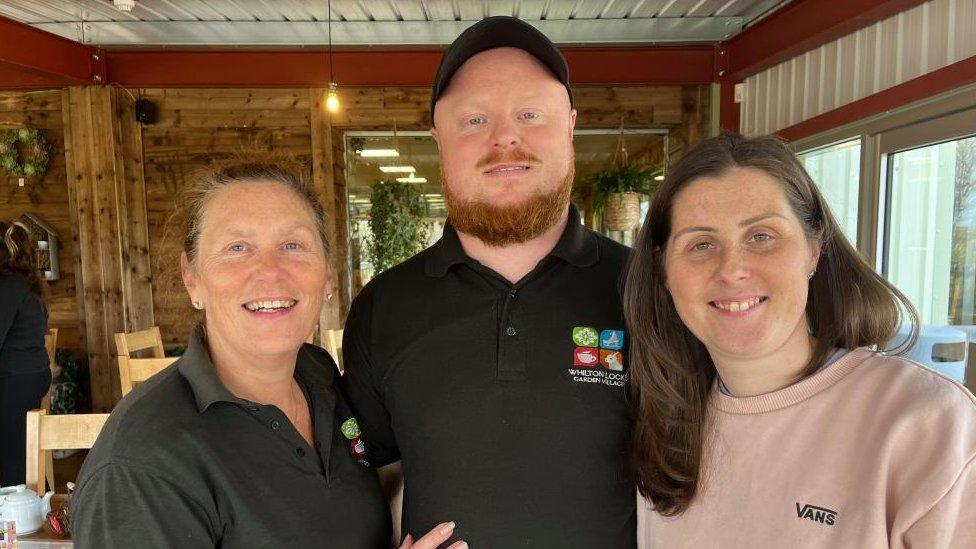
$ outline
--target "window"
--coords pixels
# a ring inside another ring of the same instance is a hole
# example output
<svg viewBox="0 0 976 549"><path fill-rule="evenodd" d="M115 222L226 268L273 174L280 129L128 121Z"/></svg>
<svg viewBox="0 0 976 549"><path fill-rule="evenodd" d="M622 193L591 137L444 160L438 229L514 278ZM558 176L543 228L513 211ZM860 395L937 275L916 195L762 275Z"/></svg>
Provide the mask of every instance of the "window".
<svg viewBox="0 0 976 549"><path fill-rule="evenodd" d="M842 228L847 238L855 246L857 242L858 209L861 145L860 138L799 154L799 159L824 196L834 216Z"/></svg>
<svg viewBox="0 0 976 549"><path fill-rule="evenodd" d="M919 311L923 324L976 325L976 137L969 137L894 153L888 156L888 208L885 247L885 272L890 281L903 291Z"/></svg>

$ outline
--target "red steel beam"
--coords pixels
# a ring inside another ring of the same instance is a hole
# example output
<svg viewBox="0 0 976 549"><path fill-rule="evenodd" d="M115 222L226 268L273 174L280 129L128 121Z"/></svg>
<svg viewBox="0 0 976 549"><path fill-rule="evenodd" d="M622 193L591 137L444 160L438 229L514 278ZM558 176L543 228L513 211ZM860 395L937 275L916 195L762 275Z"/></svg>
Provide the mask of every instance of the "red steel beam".
<svg viewBox="0 0 976 549"><path fill-rule="evenodd" d="M976 83L976 56L973 56L851 103L827 112L779 131L778 135L787 140L794 141L831 129L840 127L877 114L969 84Z"/></svg>
<svg viewBox="0 0 976 549"><path fill-rule="evenodd" d="M727 76L735 81L741 81L768 68L853 32L923 3L926 0L794 0L723 44L729 56L729 68Z"/></svg>
<svg viewBox="0 0 976 549"><path fill-rule="evenodd" d="M274 87L323 86L328 83L328 53L321 51L137 51L107 51L108 81L131 87ZM712 82L714 70L713 47L608 48L566 48L564 52L570 67L571 81L577 85L699 84ZM442 52L438 50L413 51L409 50L379 51L334 51L334 77L340 86L429 86L433 81Z"/></svg>
<svg viewBox="0 0 976 549"><path fill-rule="evenodd" d="M87 46L0 16L0 62L8 67L0 77L0 87L25 87L24 82L32 81L45 82L49 85L73 85L91 83L97 83L96 76L104 80L104 72L99 73L97 60L93 59L96 50ZM23 72L15 71L12 67L19 67Z"/></svg>

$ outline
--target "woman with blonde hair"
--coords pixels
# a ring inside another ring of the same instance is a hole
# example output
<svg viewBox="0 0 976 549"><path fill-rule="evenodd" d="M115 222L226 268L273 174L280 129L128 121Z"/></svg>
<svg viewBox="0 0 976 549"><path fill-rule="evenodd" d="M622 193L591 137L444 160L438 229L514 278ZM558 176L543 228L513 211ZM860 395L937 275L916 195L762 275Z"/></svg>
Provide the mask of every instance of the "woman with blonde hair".
<svg viewBox="0 0 976 549"><path fill-rule="evenodd" d="M632 255L623 303L631 332L632 386L637 406L633 445L639 493L639 538L641 545L659 547L976 547L976 398L960 385L911 361L881 353L901 323L919 324L912 303L867 264L845 238L819 191L791 151L774 137L747 138L730 133L698 143L674 166L656 195Z"/></svg>
<svg viewBox="0 0 976 549"><path fill-rule="evenodd" d="M25 482L26 411L40 407L41 400L48 390L51 380L48 357L45 350L44 337L47 330L47 306L49 290L38 268L34 244L27 229L17 223L0 222L0 348L0 485L15 485Z"/></svg>
<svg viewBox="0 0 976 549"><path fill-rule="evenodd" d="M339 374L334 361L323 349L304 343L317 324L324 297L331 292L328 242L322 205L303 179L277 165L252 162L226 167L189 185L179 203L187 215L178 265L191 304L204 318L190 333L187 350L176 363L133 390L115 407L79 474L70 512L76 548L182 547L207 548L297 547L388 548L391 539L389 510L369 462L357 422L338 383ZM418 541L406 540L404 547L433 549L451 537L454 523L443 523Z"/></svg>

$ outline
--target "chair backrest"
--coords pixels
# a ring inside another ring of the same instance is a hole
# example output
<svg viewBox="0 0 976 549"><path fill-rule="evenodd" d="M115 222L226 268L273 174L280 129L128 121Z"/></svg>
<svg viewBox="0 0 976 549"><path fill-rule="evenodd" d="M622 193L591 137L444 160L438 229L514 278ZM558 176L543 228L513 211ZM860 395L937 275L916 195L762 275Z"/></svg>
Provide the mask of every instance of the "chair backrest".
<svg viewBox="0 0 976 549"><path fill-rule="evenodd" d="M120 355L118 358L121 393L124 398L133 388L135 384L143 382L164 369L176 361L179 357L149 358L132 358Z"/></svg>
<svg viewBox="0 0 976 549"><path fill-rule="evenodd" d="M115 338L118 356L131 356L132 353L145 349L149 349L153 358L161 358L165 357L164 349L160 331L156 325L145 330L128 333L115 333Z"/></svg>
<svg viewBox="0 0 976 549"><path fill-rule="evenodd" d="M41 407L46 410L50 410L50 405L51 393L53 385L53 381L57 372L57 365L55 360L56 356L56 349L58 333L58 328L50 328L44 336L45 342L45 348L49 361L49 365L52 375L52 385L50 385L46 394L42 399Z"/></svg>
<svg viewBox="0 0 976 549"><path fill-rule="evenodd" d="M342 354L342 349L343 329L332 330L331 328L324 331L322 345L329 353L333 358L338 366L340 373L343 373Z"/></svg>
<svg viewBox="0 0 976 549"><path fill-rule="evenodd" d="M71 449L91 449L110 414L82 414L48 415L45 410L29 410L26 416L26 483L28 488L42 494L46 491L45 482L47 476L46 471L49 461L46 457L52 450Z"/></svg>

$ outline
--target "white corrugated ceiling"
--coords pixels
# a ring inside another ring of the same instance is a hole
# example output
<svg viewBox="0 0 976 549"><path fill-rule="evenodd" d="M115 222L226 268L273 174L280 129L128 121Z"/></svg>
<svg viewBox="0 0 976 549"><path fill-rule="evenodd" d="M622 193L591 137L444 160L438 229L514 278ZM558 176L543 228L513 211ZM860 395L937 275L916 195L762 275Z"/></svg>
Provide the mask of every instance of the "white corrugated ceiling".
<svg viewBox="0 0 976 549"><path fill-rule="evenodd" d="M353 46L375 45L392 46L446 45L472 22L491 15L514 15L537 26L557 43L595 45L673 43L711 43L728 38L790 0L332 0L332 43ZM115 8L110 0L0 0L0 15L87 44L102 46L159 46L168 45L211 46L321 45L329 42L329 2L318 0L138 0L130 13Z"/></svg>

